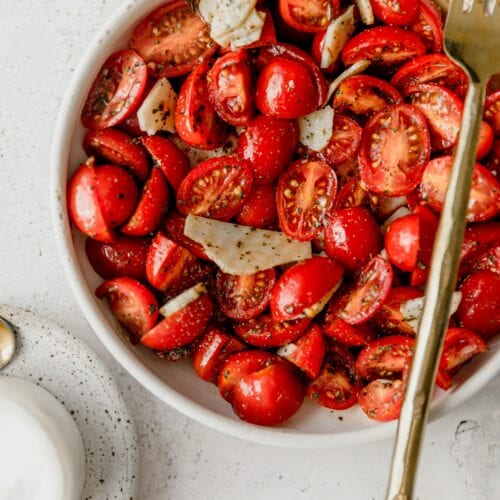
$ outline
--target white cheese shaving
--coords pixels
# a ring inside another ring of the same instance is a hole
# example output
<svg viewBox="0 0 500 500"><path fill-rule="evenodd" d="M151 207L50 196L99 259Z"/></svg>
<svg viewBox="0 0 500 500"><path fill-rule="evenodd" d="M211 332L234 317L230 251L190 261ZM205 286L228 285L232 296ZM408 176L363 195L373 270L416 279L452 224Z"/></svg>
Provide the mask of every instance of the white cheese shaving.
<svg viewBox="0 0 500 500"><path fill-rule="evenodd" d="M177 96L170 83L167 78L160 78L154 85L144 100L141 106L137 112L137 116L140 129L149 135L153 135L159 131L175 132L174 116L176 104Z"/></svg>
<svg viewBox="0 0 500 500"><path fill-rule="evenodd" d="M374 24L375 20L373 11L370 0L354 0L354 2L357 6L359 10L362 22L366 25L370 25Z"/></svg>
<svg viewBox="0 0 500 500"><path fill-rule="evenodd" d="M300 135L300 142L314 151L318 152L325 148L332 136L333 130L333 123L334 111L332 107L328 105L308 115L298 118L298 123Z"/></svg>
<svg viewBox="0 0 500 500"><path fill-rule="evenodd" d="M269 269L277 266L306 259L312 256L311 242L297 242L281 232L254 228L192 215L187 215L184 231L185 235L203 246L206 254L223 272L233 275L249 275L261 270Z"/></svg>
<svg viewBox="0 0 500 500"><path fill-rule="evenodd" d="M387 219L385 221L382 225L381 228L381 232L384 236L385 235L390 225L396 220L411 213L409 209L406 207L400 207Z"/></svg>
<svg viewBox="0 0 500 500"><path fill-rule="evenodd" d="M196 300L203 295L207 294L207 289L204 283L199 283L194 286L186 290L177 296L168 301L159 309L159 313L163 315L164 317L168 317L176 313L188 305Z"/></svg>
<svg viewBox="0 0 500 500"><path fill-rule="evenodd" d="M293 343L289 343L279 348L276 353L280 356L286 358L289 356L292 356L294 352L298 349L297 345Z"/></svg>
<svg viewBox="0 0 500 500"><path fill-rule="evenodd" d="M264 12L260 12L254 9L241 26L221 37L217 37L216 42L223 47L230 45L231 49L234 49L246 46L259 40L261 35L265 20L266 15Z"/></svg>
<svg viewBox="0 0 500 500"><path fill-rule="evenodd" d="M345 70L329 85L327 94L326 103L330 100L333 95L335 91L342 81L351 76L357 75L365 71L370 64L369 60L362 59L356 62Z"/></svg>
<svg viewBox="0 0 500 500"><path fill-rule="evenodd" d="M324 297L314 304L308 308L304 309L302 317L313 318L319 314L324 308L326 306L333 295L338 289L343 281L339 279L339 281L328 293L324 295Z"/></svg>
<svg viewBox="0 0 500 500"><path fill-rule="evenodd" d="M355 27L354 6L350 6L342 15L330 22L325 35L321 52L321 61L320 66L322 69L327 68L333 64L338 58L344 46L354 31Z"/></svg>

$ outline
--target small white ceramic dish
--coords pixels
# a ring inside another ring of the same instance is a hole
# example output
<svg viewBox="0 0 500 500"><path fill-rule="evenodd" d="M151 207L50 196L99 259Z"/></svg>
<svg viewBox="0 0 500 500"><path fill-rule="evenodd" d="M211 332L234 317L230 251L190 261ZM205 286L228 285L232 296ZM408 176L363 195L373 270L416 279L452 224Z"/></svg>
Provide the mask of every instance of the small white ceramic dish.
<svg viewBox="0 0 500 500"><path fill-rule="evenodd" d="M14 327L16 338L16 352L10 364L0 372L0 376L16 377L36 384L49 392L62 404L72 417L80 433L85 450L86 472L82 498L96 500L107 499L111 500L136 499L138 484L138 445L134 423L121 393L107 368L94 352L71 333L46 319L26 310L0 305L0 315Z"/></svg>
<svg viewBox="0 0 500 500"><path fill-rule="evenodd" d="M382 439L394 434L397 423L378 423L370 421L358 407L338 413L318 407L307 400L296 416L281 427L264 428L244 423L235 417L229 405L219 395L215 387L198 379L188 360L172 364L166 363L145 349L133 346L115 330L107 305L96 300L93 293L100 280L88 264L83 247L84 238L77 234L73 235L68 222L65 200L67 178L85 156L81 146L84 131L79 118L83 104L92 81L106 58L114 51L126 47L128 36L138 20L166 0L129 0L108 20L92 41L74 74L62 104L55 130L51 161L51 193L54 224L59 251L67 277L85 316L105 346L132 376L163 401L192 418L222 432L251 441L272 445L304 448L346 446ZM462 403L486 384L500 368L500 338L490 345L491 351L477 358L461 372L456 386L446 394L438 390L434 401L431 419L448 412Z"/></svg>

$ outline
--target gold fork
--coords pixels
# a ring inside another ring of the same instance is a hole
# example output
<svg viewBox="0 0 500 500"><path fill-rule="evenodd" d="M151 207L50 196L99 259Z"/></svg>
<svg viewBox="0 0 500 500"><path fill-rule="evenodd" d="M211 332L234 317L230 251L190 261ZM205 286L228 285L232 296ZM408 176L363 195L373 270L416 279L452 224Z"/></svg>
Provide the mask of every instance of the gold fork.
<svg viewBox="0 0 500 500"><path fill-rule="evenodd" d="M461 129L454 157L450 178L434 246L430 270L425 292L425 302L402 407L393 454L391 472L387 496L387 500L406 500L412 497L419 454L445 332L448 324L451 297L455 288L460 252L463 241L470 188L483 109L486 83L493 74L500 72L500 5L496 5L496 0L452 0L447 17L444 34L446 52L469 76L469 87L464 106Z"/></svg>

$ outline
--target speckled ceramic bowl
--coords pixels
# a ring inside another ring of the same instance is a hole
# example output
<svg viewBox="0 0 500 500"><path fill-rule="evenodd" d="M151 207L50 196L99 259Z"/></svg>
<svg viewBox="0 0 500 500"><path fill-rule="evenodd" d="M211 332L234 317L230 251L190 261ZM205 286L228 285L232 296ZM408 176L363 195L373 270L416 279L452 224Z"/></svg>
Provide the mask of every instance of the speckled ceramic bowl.
<svg viewBox="0 0 500 500"><path fill-rule="evenodd" d="M126 46L128 35L141 18L166 0L127 0L92 40L74 75L64 99L55 130L51 162L52 166L51 193L54 224L60 256L70 284L87 319L103 343L130 374L158 397L179 411L198 421L218 430L247 440L273 445L308 448L319 447L348 446L384 438L395 434L396 422L380 424L369 420L358 407L339 413L326 410L306 401L297 415L280 427L264 428L244 423L235 417L229 404L220 397L216 387L200 380L196 375L189 360L172 364L166 363L144 348L133 346L115 330L112 318L105 303L96 300L93 292L101 280L92 270L85 256L82 236L72 233L67 217L65 197L67 179L84 156L81 146L84 130L78 118L91 83L107 56L116 50ZM462 403L486 384L497 372L500 365L500 341L491 346L490 352L477 358L461 372L456 386L446 394L438 389L435 399L431 418L436 418Z"/></svg>

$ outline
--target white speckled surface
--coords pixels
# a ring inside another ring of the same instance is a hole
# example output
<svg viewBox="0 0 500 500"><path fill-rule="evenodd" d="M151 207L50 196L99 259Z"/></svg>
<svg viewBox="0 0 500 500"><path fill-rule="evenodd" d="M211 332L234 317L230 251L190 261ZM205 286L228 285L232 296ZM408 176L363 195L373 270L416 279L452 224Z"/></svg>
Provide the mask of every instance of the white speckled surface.
<svg viewBox="0 0 500 500"><path fill-rule="evenodd" d="M321 498L360 499L383 499L392 444L388 441L350 449L309 451L275 449L247 443L225 436L186 419L147 393L118 366L90 330L71 293L59 263L51 227L48 190L49 154L53 124L66 84L86 45L103 21L123 0L0 0L2 15L0 19L0 159L2 178L0 185L0 303L28 307L64 325L84 340L101 356L113 373L135 416L140 442L140 500L212 498L231 499L237 495L240 499L260 498L313 499ZM416 496L421 499L494 499L500 490L500 377L464 406L428 428Z"/></svg>

